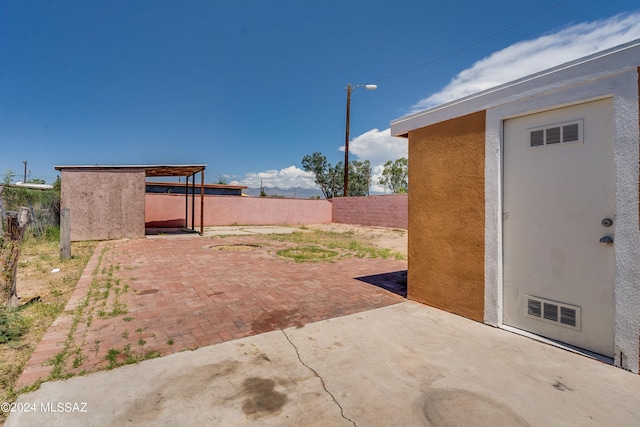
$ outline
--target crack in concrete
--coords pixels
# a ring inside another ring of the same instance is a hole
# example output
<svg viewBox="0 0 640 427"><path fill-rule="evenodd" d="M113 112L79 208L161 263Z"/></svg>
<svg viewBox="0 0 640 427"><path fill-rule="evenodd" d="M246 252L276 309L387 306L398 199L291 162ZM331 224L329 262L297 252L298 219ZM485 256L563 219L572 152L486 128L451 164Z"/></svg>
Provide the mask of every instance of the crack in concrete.
<svg viewBox="0 0 640 427"><path fill-rule="evenodd" d="M284 329L280 329L284 336L294 349L299 360L301 364L314 373L316 377L320 380L323 388L326 393L331 397L335 404L339 407L341 416L346 420L352 423L354 427L357 427L357 423L349 418L345 416L343 408L332 393L328 390L325 383L323 379L316 370L311 367L304 362L301 357L299 351L297 347L291 340Z"/></svg>

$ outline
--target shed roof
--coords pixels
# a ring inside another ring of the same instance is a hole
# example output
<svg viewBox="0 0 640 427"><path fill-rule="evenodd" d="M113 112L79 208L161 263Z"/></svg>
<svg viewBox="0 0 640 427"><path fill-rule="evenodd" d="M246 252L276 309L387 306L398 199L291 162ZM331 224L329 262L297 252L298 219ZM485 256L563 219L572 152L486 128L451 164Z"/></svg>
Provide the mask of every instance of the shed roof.
<svg viewBox="0 0 640 427"><path fill-rule="evenodd" d="M78 165L74 166L70 165L64 165L62 166L55 166L55 169L60 171L65 170L105 171L110 170L137 170L144 169L147 177L164 177L187 176L191 176L199 172L204 171L206 165Z"/></svg>

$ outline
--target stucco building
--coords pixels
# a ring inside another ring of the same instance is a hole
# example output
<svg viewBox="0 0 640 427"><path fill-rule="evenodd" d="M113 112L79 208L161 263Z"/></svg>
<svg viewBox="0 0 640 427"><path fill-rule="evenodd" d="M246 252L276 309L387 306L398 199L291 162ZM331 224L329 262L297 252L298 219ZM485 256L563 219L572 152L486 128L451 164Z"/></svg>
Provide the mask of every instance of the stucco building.
<svg viewBox="0 0 640 427"><path fill-rule="evenodd" d="M61 210L68 210L70 214L70 237L71 241L96 240L103 240L141 237L145 236L145 211L146 177L184 177L188 180L184 184L186 188L191 178L191 197L185 193L184 219L180 225L187 227L189 223L189 213L192 213L191 222L192 229L195 222L193 215L195 208L195 198L199 197L201 206L203 201L205 165L132 165L96 166L56 166L55 169L61 172ZM196 190L195 174L200 174L201 182ZM199 212L203 212L202 206Z"/></svg>
<svg viewBox="0 0 640 427"><path fill-rule="evenodd" d="M640 243L638 203L640 39L392 122L391 133L409 139L409 251L408 296L412 299L494 326L558 342L591 354L638 373L640 338L640 294L639 265Z"/></svg>

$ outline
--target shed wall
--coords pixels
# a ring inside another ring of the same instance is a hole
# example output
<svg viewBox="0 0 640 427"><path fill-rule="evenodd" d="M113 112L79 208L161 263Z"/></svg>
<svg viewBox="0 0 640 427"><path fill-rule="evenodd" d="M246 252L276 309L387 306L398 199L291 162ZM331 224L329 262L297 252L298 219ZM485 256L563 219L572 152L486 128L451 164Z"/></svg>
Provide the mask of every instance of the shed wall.
<svg viewBox="0 0 640 427"><path fill-rule="evenodd" d="M70 209L71 241L94 240L102 240L141 237L145 235L144 213L145 175L144 169L136 170L61 170L61 209Z"/></svg>
<svg viewBox="0 0 640 427"><path fill-rule="evenodd" d="M485 220L484 175L485 141L485 112L481 111L435 124L409 132L409 187L408 298L482 322L484 314L484 244Z"/></svg>

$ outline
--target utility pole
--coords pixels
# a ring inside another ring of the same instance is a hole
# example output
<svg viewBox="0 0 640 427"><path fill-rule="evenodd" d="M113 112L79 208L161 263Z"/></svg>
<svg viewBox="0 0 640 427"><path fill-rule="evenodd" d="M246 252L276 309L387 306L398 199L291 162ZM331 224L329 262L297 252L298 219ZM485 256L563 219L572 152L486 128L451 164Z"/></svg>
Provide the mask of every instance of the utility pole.
<svg viewBox="0 0 640 427"><path fill-rule="evenodd" d="M353 86L350 84L348 84L346 90L347 90L346 107L346 119L345 142L344 176L343 185L343 197L348 197L348 190L349 168L349 150L350 128L350 107L351 93L353 89L360 87L364 87L368 90L376 90L378 85L370 84L361 84Z"/></svg>
<svg viewBox="0 0 640 427"><path fill-rule="evenodd" d="M351 84L348 84L346 90L347 90L346 107L346 120L345 143L344 176L343 181L343 197L348 197L348 177L349 155L350 121L350 103L352 88Z"/></svg>
<svg viewBox="0 0 640 427"><path fill-rule="evenodd" d="M26 183L27 173L27 161L25 161L27 160L23 161L24 167L24 174L23 183Z"/></svg>

